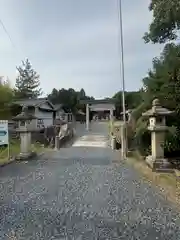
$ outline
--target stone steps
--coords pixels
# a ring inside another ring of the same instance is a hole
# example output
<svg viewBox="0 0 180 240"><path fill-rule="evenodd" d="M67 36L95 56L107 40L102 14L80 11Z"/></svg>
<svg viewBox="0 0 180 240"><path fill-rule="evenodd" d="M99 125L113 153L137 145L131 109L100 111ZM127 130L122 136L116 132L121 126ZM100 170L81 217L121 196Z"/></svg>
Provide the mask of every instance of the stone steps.
<svg viewBox="0 0 180 240"><path fill-rule="evenodd" d="M106 148L108 147L108 143L109 143L108 137L102 135L92 134L90 135L85 135L81 137L74 142L73 147L95 147Z"/></svg>

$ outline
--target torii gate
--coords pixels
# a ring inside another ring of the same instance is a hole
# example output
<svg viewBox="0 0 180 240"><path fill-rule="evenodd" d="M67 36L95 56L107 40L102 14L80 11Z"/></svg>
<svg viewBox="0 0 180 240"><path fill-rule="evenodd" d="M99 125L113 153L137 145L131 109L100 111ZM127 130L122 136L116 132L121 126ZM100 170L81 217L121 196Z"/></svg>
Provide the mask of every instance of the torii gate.
<svg viewBox="0 0 180 240"><path fill-rule="evenodd" d="M109 111L110 113L110 119L113 119L113 112L115 109L115 104L114 99L102 99L98 100L81 100L80 103L82 104L86 104L86 128L89 132L89 112L90 110L97 111Z"/></svg>

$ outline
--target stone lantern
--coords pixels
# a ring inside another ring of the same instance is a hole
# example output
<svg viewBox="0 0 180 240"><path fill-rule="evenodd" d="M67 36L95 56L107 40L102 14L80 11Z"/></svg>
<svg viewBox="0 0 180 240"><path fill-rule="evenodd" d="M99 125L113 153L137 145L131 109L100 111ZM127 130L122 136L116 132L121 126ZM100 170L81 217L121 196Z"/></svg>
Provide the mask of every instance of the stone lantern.
<svg viewBox="0 0 180 240"><path fill-rule="evenodd" d="M146 161L149 166L154 170L159 171L172 171L171 166L171 164L164 157L164 148L165 134L167 130L168 132L168 126L166 126L166 121L165 117L172 114L173 112L161 106L159 101L158 99L154 99L152 103L152 108L146 112L142 114L144 117L149 118L149 124L148 129L151 133L151 155L146 157Z"/></svg>
<svg viewBox="0 0 180 240"><path fill-rule="evenodd" d="M13 120L18 121L18 127L16 130L20 135L20 142L21 140L20 147L20 153L18 157L19 160L27 159L28 158L34 155L34 154L31 150L31 132L36 129L31 128L33 127L32 122L37 118L33 115L28 113L28 107L26 106L24 106L21 113L15 117L14 116Z"/></svg>

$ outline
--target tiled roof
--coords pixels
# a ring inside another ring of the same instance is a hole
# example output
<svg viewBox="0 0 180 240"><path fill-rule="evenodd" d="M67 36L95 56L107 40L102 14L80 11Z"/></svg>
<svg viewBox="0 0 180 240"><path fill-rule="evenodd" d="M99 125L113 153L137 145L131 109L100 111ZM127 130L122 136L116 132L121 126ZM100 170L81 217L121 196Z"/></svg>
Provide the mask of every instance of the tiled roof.
<svg viewBox="0 0 180 240"><path fill-rule="evenodd" d="M25 99L14 101L14 104L20 105L22 106L26 106L24 105L29 106L38 106L46 102L49 102L53 107L54 108L53 104L46 98L40 98L36 99Z"/></svg>

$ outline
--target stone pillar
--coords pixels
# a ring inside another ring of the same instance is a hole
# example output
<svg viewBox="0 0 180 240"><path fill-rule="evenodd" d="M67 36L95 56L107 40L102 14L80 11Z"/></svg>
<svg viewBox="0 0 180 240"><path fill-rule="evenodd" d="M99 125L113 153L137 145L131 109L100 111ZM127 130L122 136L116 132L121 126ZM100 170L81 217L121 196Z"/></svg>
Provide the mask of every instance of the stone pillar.
<svg viewBox="0 0 180 240"><path fill-rule="evenodd" d="M120 132L121 130L120 134L121 138L121 156L124 161L126 157L126 134L125 136L126 132L126 131L124 123L122 123L120 127Z"/></svg>
<svg viewBox="0 0 180 240"><path fill-rule="evenodd" d="M59 150L60 148L60 138L61 137L57 136L55 138L55 150Z"/></svg>
<svg viewBox="0 0 180 240"><path fill-rule="evenodd" d="M112 122L113 118L113 109L111 107L110 112L110 119Z"/></svg>
<svg viewBox="0 0 180 240"><path fill-rule="evenodd" d="M116 148L116 137L114 136L112 136L111 141L111 146L112 150L115 150Z"/></svg>
<svg viewBox="0 0 180 240"><path fill-rule="evenodd" d="M31 150L31 140L30 142L31 137L31 133L27 131L21 131L20 134L20 138L21 142L20 147L20 155L26 156L29 155L29 154Z"/></svg>
<svg viewBox="0 0 180 240"><path fill-rule="evenodd" d="M86 104L86 130L89 131L89 104Z"/></svg>
<svg viewBox="0 0 180 240"><path fill-rule="evenodd" d="M165 136L164 132L151 132L151 147L152 157L155 159L163 159L164 157L164 140Z"/></svg>

